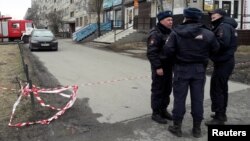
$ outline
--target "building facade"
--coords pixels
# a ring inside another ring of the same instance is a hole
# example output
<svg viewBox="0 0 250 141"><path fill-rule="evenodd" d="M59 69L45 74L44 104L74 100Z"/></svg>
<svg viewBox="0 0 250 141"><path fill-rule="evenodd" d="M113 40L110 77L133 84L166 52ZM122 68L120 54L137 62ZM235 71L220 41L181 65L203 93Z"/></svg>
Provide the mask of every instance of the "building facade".
<svg viewBox="0 0 250 141"><path fill-rule="evenodd" d="M38 14L40 19L39 23L44 26L49 26L50 23L46 17L50 12L60 12L62 15L62 20L64 24L62 31L67 31L72 33L81 27L85 26L91 23L96 23L97 16L95 12L89 12L89 8L88 10L90 0L31 0L31 5L33 6L38 5Z"/></svg>
<svg viewBox="0 0 250 141"><path fill-rule="evenodd" d="M250 2L246 0L103 0L102 12L101 21L106 22L112 21L114 28L119 28L124 29L132 27L139 30L148 30L154 26L157 21L156 16L159 11L164 10L171 10L180 22L183 17L182 15L183 9L187 7L195 7L203 10L205 14L210 11L216 8L221 8L225 10L230 16L236 19L239 24L238 29L250 29ZM89 6L88 2L92 0L32 0L32 5L38 4L39 8L38 12L41 24L45 26L49 25L49 21L46 19L46 15L51 12L60 11L62 12L62 19L64 22L64 31L68 31L72 32L91 23L95 23L97 18L96 12L89 12Z"/></svg>

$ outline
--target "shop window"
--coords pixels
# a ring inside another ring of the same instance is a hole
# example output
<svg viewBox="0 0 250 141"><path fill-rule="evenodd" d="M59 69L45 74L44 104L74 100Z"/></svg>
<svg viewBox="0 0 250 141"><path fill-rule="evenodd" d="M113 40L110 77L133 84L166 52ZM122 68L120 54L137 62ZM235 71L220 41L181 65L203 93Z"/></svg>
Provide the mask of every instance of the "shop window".
<svg viewBox="0 0 250 141"><path fill-rule="evenodd" d="M121 10L117 10L116 12L115 10L115 19L114 23L115 21L114 26L117 27L121 27L122 25L122 11Z"/></svg>
<svg viewBox="0 0 250 141"><path fill-rule="evenodd" d="M238 5L239 7L238 3L240 3L238 1L234 1L234 9L233 18L238 18Z"/></svg>
<svg viewBox="0 0 250 141"><path fill-rule="evenodd" d="M231 16L231 1L223 1L222 4L222 9L229 15L227 16Z"/></svg>
<svg viewBox="0 0 250 141"><path fill-rule="evenodd" d="M219 1L215 1L214 8L214 9L218 9L219 7Z"/></svg>

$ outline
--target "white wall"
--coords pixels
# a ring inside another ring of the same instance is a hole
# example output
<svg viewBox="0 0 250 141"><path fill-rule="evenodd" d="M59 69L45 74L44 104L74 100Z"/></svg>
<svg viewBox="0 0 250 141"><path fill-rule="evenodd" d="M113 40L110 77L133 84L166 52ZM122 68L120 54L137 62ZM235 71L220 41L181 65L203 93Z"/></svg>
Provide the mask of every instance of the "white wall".
<svg viewBox="0 0 250 141"><path fill-rule="evenodd" d="M243 21L245 22L249 22L248 23L244 23L243 25L243 29L250 29L250 1L249 0L245 0L244 6L245 10L244 9L245 13L245 15L248 17L244 17Z"/></svg>

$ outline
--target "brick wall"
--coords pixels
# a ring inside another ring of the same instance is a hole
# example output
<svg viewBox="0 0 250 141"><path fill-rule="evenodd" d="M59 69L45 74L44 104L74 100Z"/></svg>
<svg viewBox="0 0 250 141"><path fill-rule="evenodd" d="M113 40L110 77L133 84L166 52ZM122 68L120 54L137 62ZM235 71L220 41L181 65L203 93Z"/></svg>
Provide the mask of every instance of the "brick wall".
<svg viewBox="0 0 250 141"><path fill-rule="evenodd" d="M249 39L250 35L250 30L240 30L236 31L238 32L238 45L250 45L250 37Z"/></svg>

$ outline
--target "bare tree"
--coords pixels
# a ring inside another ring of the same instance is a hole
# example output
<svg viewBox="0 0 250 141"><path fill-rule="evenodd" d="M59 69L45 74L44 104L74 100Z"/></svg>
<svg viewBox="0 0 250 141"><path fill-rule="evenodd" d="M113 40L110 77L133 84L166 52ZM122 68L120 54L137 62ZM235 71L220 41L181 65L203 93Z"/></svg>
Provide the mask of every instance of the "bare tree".
<svg viewBox="0 0 250 141"><path fill-rule="evenodd" d="M104 0L89 0L88 7L88 12L96 12L97 14L97 23L98 33L98 37L101 36L101 32L100 25L101 21L100 20L100 15L102 11L103 1Z"/></svg>
<svg viewBox="0 0 250 141"><path fill-rule="evenodd" d="M38 26L40 25L39 19L40 21L39 16L40 18L38 11L39 13L39 5L36 3L35 2L29 10L29 13L26 18L28 20L32 20L35 25Z"/></svg>
<svg viewBox="0 0 250 141"><path fill-rule="evenodd" d="M63 16L62 11L57 11L53 12L50 12L50 13L46 15L46 19L47 19L49 23L48 22L49 26L54 33L54 34L58 34L59 33L59 29L61 29L63 25L63 21L62 20Z"/></svg>

